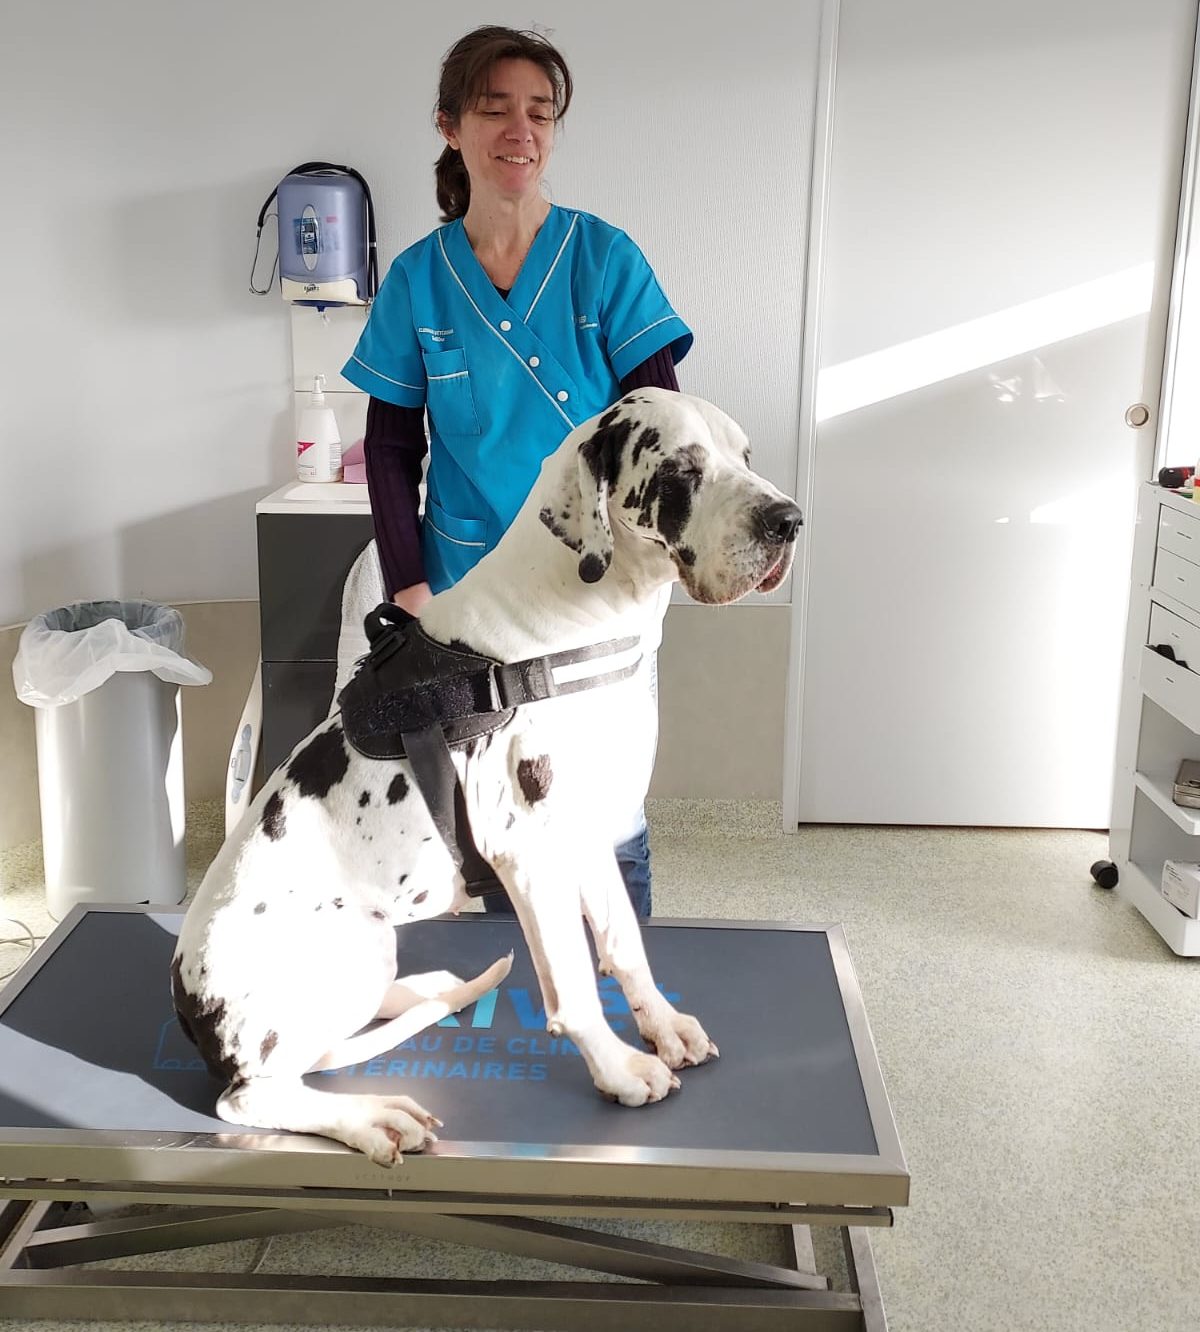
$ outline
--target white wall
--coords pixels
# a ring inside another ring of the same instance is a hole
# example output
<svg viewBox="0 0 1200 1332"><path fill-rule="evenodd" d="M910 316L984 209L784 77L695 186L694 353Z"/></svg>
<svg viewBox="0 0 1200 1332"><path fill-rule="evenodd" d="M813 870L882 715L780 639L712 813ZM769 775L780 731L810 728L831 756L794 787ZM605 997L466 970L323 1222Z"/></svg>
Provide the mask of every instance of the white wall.
<svg viewBox="0 0 1200 1332"><path fill-rule="evenodd" d="M381 264L434 224L432 106L440 57L455 38L479 22L544 23L573 66L578 92L548 176L554 200L595 211L632 231L698 336L682 385L718 400L750 429L763 470L788 489L794 483L801 297L817 0L779 9L765 0L740 5L737 15L619 0L606 4L416 6L361 0L331 6L310 0L215 0L203 6L127 0L94 5L8 0L0 49L0 115L6 128L6 228L0 422L0 625L72 599L142 595L165 601L218 600L256 595L252 502L291 474L292 436L288 321L279 299L248 294L254 219L263 197L290 167L306 158L347 162L363 171L376 194Z"/></svg>

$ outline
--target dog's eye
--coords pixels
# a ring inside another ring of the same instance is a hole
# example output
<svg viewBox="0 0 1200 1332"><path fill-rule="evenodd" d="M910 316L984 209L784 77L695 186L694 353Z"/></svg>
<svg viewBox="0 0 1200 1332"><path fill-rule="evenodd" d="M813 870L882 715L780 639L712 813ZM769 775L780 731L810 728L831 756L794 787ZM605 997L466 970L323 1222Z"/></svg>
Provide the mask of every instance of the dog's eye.
<svg viewBox="0 0 1200 1332"><path fill-rule="evenodd" d="M751 450L748 445L743 452L743 460L746 466L749 468L751 464Z"/></svg>

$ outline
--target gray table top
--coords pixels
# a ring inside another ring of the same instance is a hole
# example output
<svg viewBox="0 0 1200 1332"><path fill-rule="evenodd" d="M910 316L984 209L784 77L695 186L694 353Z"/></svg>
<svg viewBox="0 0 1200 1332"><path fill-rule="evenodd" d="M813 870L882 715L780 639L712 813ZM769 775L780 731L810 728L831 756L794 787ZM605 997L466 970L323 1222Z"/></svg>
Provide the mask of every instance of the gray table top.
<svg viewBox="0 0 1200 1332"><path fill-rule="evenodd" d="M420 922L398 931L400 975L443 968L472 976L512 948L513 971L497 991L377 1060L308 1079L320 1088L412 1095L446 1123L431 1158L551 1165L569 1162L797 1176L795 1186L815 1175L876 1181L881 1202L907 1201L907 1174L841 928L731 922L650 922L644 932L651 967L675 1006L697 1015L721 1048L721 1059L681 1073L684 1088L657 1105L632 1110L609 1103L594 1092L585 1064L569 1041L548 1036L536 980L519 928L510 918L474 916ZM379 1168L324 1140L231 1130L212 1113L221 1084L208 1073L174 1020L167 974L183 912L156 908L77 908L0 996L0 1174L20 1175L22 1163L44 1159L33 1147L99 1151L141 1155L137 1177L150 1179L164 1148L231 1148L243 1158L292 1152L298 1183L327 1181L378 1182ZM638 1044L637 1032L616 981L604 979L599 988L610 1025ZM296 1153L321 1157L320 1177L306 1181ZM540 1188L553 1176L534 1171Z"/></svg>

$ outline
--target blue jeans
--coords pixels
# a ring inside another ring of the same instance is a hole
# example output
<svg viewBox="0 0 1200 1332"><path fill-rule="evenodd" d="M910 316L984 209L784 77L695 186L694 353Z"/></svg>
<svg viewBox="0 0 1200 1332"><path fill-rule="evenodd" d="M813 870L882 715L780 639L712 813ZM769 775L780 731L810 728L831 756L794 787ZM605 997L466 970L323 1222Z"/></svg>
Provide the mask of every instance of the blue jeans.
<svg viewBox="0 0 1200 1332"><path fill-rule="evenodd" d="M636 915L640 918L649 918L652 907L652 884L648 833L643 810L639 832L615 848L619 868ZM506 892L498 891L483 896L484 911L493 914L513 914L512 904Z"/></svg>
<svg viewBox="0 0 1200 1332"><path fill-rule="evenodd" d="M632 837L615 848L619 868L636 915L640 918L649 918L652 912L652 883L648 832L643 809L640 830Z"/></svg>

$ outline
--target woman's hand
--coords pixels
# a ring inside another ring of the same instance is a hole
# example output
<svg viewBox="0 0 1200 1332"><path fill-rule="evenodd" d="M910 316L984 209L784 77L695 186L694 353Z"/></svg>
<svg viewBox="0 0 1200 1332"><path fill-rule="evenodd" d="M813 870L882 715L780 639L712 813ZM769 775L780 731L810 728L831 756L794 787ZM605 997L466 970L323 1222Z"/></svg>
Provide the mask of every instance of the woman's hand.
<svg viewBox="0 0 1200 1332"><path fill-rule="evenodd" d="M399 590L393 595L393 602L415 617L432 596L431 590L427 582L421 582Z"/></svg>

